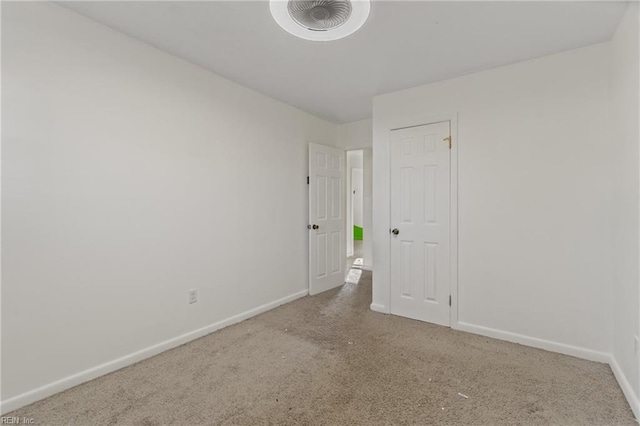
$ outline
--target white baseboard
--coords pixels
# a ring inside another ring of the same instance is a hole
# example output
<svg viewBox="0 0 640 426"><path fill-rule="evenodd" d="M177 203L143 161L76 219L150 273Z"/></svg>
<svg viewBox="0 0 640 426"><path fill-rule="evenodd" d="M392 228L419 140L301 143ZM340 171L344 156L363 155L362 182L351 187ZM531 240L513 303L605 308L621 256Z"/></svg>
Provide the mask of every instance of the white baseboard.
<svg viewBox="0 0 640 426"><path fill-rule="evenodd" d="M636 395L633 389L619 365L617 361L613 355L610 355L609 365L625 396L636 418L636 419L640 419L640 399L638 395Z"/></svg>
<svg viewBox="0 0 640 426"><path fill-rule="evenodd" d="M609 363L610 359L610 354L593 350L551 341L514 333L471 324L462 322L452 325L452 328L459 330L494 338L546 350L598 362Z"/></svg>
<svg viewBox="0 0 640 426"><path fill-rule="evenodd" d="M596 351L588 349L555 342L504 331L471 324L462 322L459 322L451 326L455 329L524 345L555 352L580 358L609 364L617 381L623 392L636 418L640 420L640 400L634 391L613 355L608 353Z"/></svg>
<svg viewBox="0 0 640 426"><path fill-rule="evenodd" d="M372 303L369 308L373 311L381 313L385 313L385 314L389 313L384 305L381 305Z"/></svg>
<svg viewBox="0 0 640 426"><path fill-rule="evenodd" d="M157 344L122 357L97 366L10 398L0 403L0 414L5 414L12 411L47 397L114 371L148 358L196 339L228 326L234 324L272 309L276 307L308 295L308 289L293 294L242 313L182 335Z"/></svg>

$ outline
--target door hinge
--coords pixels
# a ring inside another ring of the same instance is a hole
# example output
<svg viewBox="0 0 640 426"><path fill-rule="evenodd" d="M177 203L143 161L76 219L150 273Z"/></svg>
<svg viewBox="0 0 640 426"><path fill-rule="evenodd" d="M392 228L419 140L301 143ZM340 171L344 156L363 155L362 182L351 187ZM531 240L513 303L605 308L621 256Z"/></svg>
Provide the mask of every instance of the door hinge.
<svg viewBox="0 0 640 426"><path fill-rule="evenodd" d="M449 306L453 305L452 304L452 297L450 294L449 299Z"/></svg>
<svg viewBox="0 0 640 426"><path fill-rule="evenodd" d="M308 175L306 180L307 182L308 185L310 183L310 179Z"/></svg>
<svg viewBox="0 0 640 426"><path fill-rule="evenodd" d="M448 142L449 148L450 150L452 146L452 138L453 137L449 136L445 138L444 137L443 141Z"/></svg>

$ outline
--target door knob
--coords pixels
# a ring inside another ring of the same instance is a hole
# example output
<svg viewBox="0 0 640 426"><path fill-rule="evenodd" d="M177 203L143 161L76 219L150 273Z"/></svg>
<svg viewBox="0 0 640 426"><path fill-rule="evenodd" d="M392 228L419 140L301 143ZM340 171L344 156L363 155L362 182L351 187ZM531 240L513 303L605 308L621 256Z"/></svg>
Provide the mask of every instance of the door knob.
<svg viewBox="0 0 640 426"><path fill-rule="evenodd" d="M311 225L308 225L308 229L312 229L316 230L319 229L319 226L315 224Z"/></svg>
<svg viewBox="0 0 640 426"><path fill-rule="evenodd" d="M396 228L394 228L391 232L392 234L397 235L399 234L399 230Z"/></svg>

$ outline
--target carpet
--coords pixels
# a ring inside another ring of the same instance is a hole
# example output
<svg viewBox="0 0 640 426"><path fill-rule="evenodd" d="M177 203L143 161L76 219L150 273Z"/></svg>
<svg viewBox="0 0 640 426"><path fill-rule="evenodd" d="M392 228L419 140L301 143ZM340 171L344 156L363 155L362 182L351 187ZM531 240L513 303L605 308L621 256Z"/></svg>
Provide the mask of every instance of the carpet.
<svg viewBox="0 0 640 426"><path fill-rule="evenodd" d="M370 272L353 269L343 287L312 297L306 297L133 365L30 405L7 415L33 418L36 424L63 425L200 425L397 425L636 425L633 415L608 365L584 360L394 316L371 312L371 276Z"/></svg>

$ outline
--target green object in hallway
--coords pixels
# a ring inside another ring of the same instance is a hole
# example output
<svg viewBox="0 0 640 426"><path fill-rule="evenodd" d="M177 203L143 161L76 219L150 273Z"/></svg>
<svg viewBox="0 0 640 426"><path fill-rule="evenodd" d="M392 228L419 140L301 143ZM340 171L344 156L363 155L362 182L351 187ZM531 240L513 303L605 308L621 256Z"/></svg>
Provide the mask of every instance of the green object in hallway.
<svg viewBox="0 0 640 426"><path fill-rule="evenodd" d="M354 240L363 240L363 229L362 227L354 226L353 234L354 236Z"/></svg>

